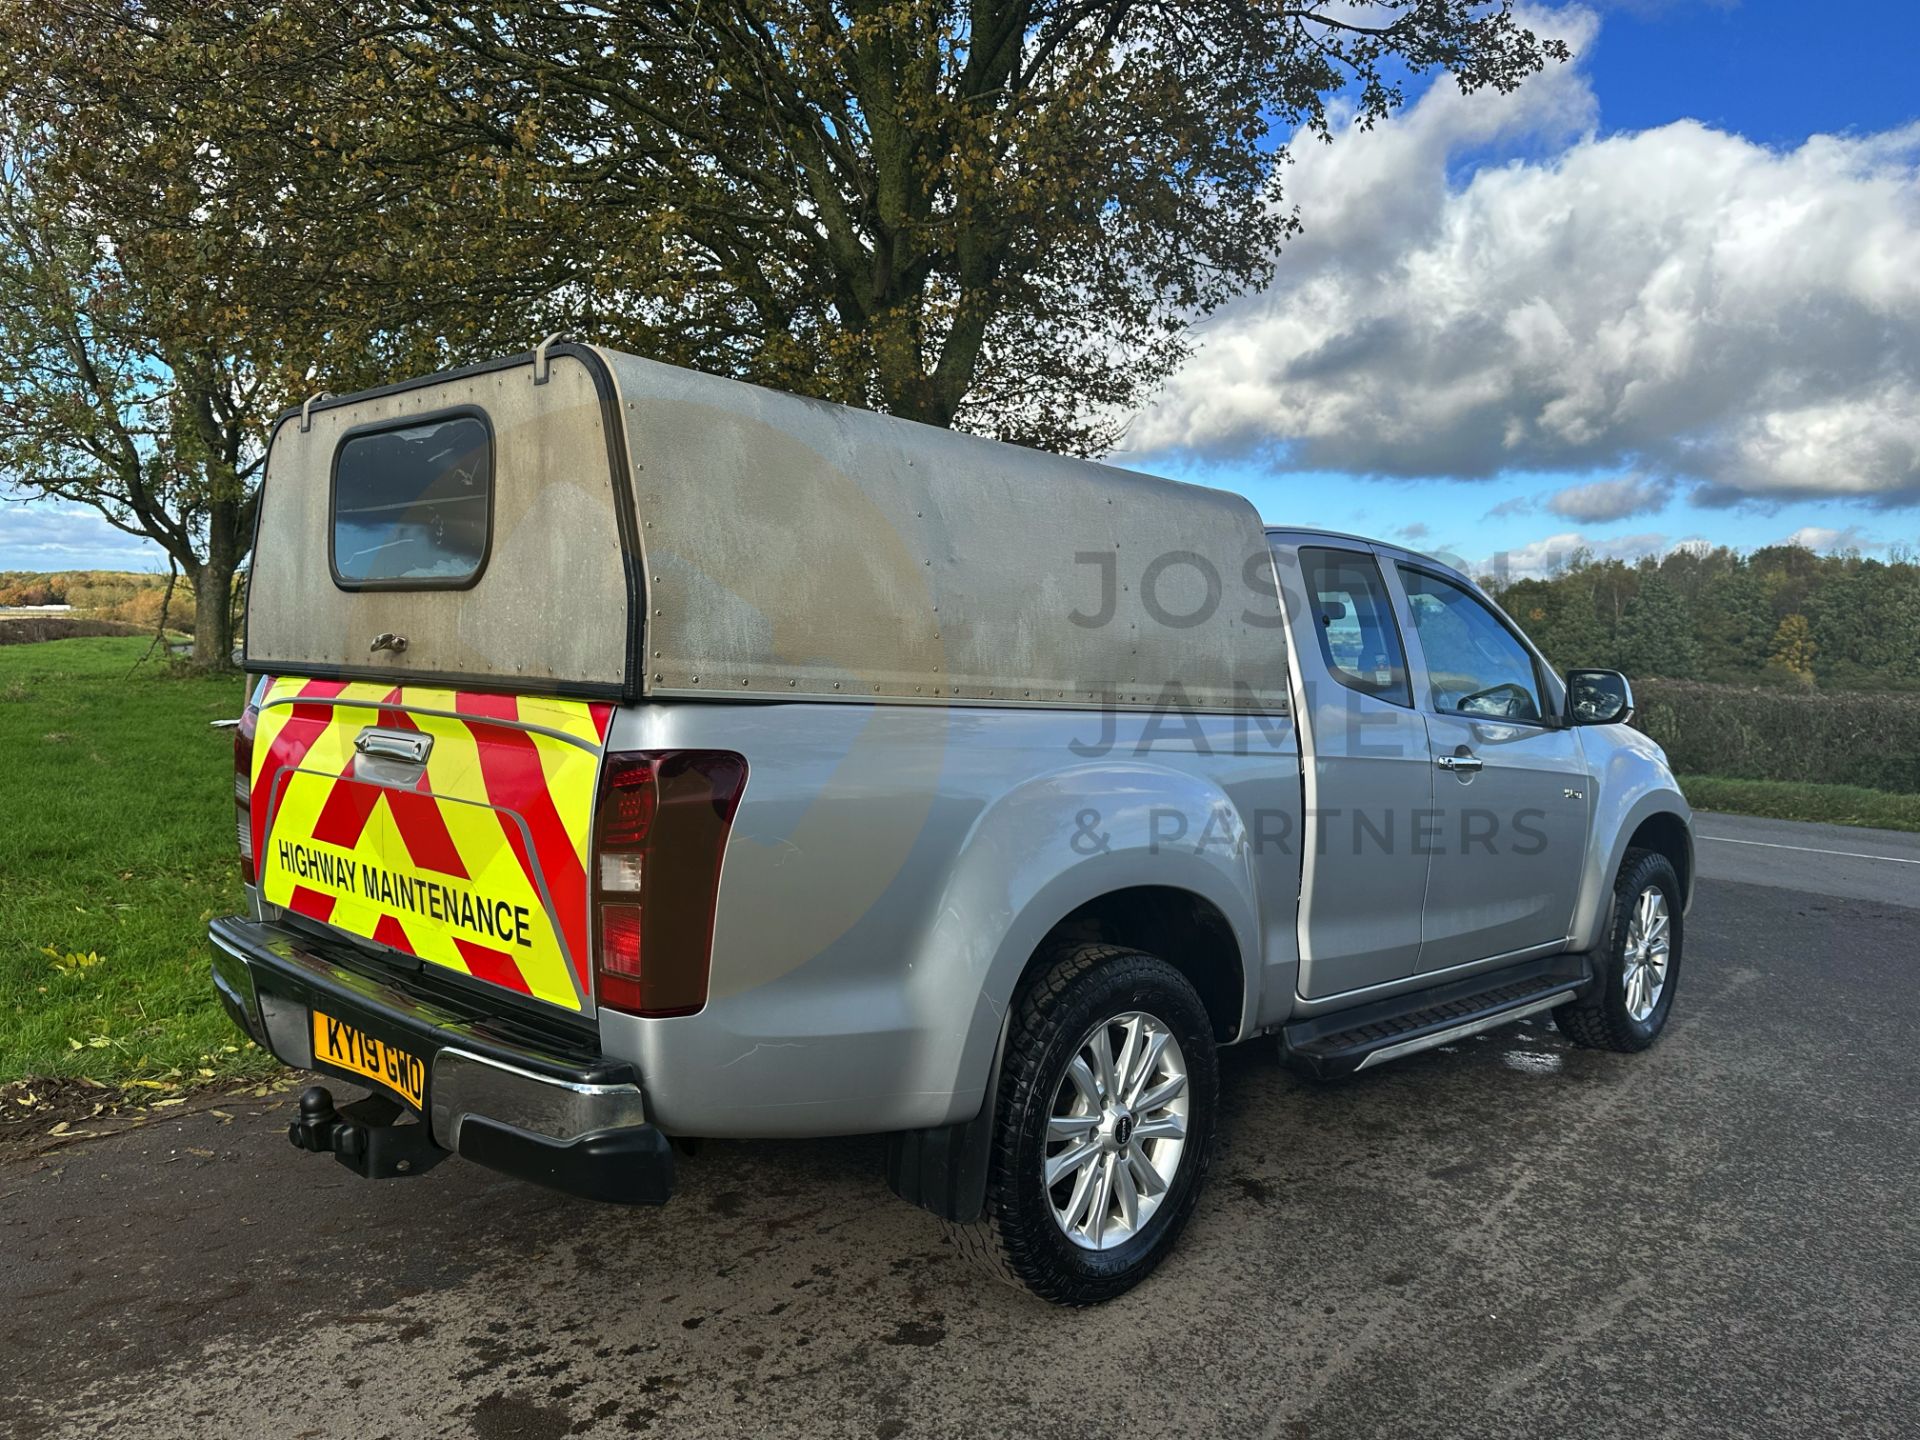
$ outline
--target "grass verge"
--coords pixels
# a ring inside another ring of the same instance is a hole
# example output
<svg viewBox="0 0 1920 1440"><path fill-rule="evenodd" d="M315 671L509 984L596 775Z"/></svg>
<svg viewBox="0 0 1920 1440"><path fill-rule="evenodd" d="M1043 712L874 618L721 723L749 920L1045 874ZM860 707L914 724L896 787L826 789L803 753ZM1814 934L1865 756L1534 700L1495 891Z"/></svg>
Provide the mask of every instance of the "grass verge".
<svg viewBox="0 0 1920 1440"><path fill-rule="evenodd" d="M209 721L236 716L242 704L242 680L171 672L158 658L127 674L150 642L132 637L70 639L0 648L0 952L0 1085L29 1075L80 1078L151 1095L270 1071L277 1063L245 1041L226 1018L211 988L205 922L240 905L233 819L230 731L210 729Z"/></svg>
<svg viewBox="0 0 1920 1440"><path fill-rule="evenodd" d="M1689 803L1696 808L1762 817L1920 832L1920 795L1899 794L1851 786L1684 776L1679 781Z"/></svg>

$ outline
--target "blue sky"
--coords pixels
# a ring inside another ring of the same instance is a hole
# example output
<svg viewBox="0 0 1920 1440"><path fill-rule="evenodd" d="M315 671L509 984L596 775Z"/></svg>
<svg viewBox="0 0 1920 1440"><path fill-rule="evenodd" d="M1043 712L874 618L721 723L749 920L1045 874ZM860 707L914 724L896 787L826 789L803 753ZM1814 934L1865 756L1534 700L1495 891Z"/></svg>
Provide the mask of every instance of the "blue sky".
<svg viewBox="0 0 1920 1440"><path fill-rule="evenodd" d="M1648 0L1603 7L1603 32L1585 63L1601 99L1603 128L1635 131L1690 117L1770 145L1794 145L1815 133L1891 129L1916 119L1914 64L1920 53L1920 6L1909 0L1859 0L1840 13L1824 15L1803 0L1722 0Z"/></svg>
<svg viewBox="0 0 1920 1440"><path fill-rule="evenodd" d="M1275 286L1207 318L1195 356L1132 425L1116 462L1245 492L1269 520L1379 534L1484 564L1503 554L1517 571L1541 570L1578 545L1630 557L1697 540L1749 548L1794 537L1817 548L1920 546L1920 83L1920 0L1863 0L1828 18L1801 0L1592 0L1584 6L1535 7L1531 21L1569 36L1579 58L1507 96L1461 97L1444 81L1372 134L1299 148L1286 182L1308 229L1280 260ZM119 534L75 507L0 505L0 569L165 568L157 548Z"/></svg>
<svg viewBox="0 0 1920 1440"><path fill-rule="evenodd" d="M1380 534L1483 563L1505 553L1520 570L1540 570L1578 544L1630 556L1697 540L1749 548L1793 537L1818 549L1920 547L1920 90L1920 3L1878 0L1824 21L1800 0L1622 0L1532 13L1573 40L1578 59L1513 96L1461 99L1443 82L1374 134L1301 151L1289 187L1308 227L1267 295L1237 302L1207 321L1201 349L1161 402L1138 417L1121 462L1243 491L1270 520Z"/></svg>

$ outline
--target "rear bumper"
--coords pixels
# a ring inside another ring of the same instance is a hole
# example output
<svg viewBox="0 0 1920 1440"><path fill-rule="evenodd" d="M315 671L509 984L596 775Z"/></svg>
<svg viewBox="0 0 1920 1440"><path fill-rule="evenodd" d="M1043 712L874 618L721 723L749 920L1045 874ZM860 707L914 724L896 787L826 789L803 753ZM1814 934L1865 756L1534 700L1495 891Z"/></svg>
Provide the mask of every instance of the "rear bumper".
<svg viewBox="0 0 1920 1440"><path fill-rule="evenodd" d="M644 1096L631 1065L604 1058L582 1041L541 1041L475 1007L469 1008L438 995L429 999L342 963L301 933L240 917L226 917L210 925L215 987L237 1026L289 1066L330 1072L362 1085L361 1077L315 1062L310 1015L315 1008L424 1059L428 1072L425 1121L436 1145L499 1171L590 1199L631 1204L662 1204L673 1191L673 1160L668 1140L647 1118Z"/></svg>

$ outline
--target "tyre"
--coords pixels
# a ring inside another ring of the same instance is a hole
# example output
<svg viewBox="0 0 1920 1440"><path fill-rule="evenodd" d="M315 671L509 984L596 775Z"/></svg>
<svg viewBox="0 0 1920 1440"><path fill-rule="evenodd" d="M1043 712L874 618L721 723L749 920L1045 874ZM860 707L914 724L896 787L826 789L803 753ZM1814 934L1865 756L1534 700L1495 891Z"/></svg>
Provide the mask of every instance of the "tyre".
<svg viewBox="0 0 1920 1440"><path fill-rule="evenodd" d="M1210 1020L1192 985L1167 962L1136 950L1087 943L1058 952L1018 998L1002 1061L984 1216L972 1225L947 1224L957 1246L994 1275L1060 1305L1083 1306L1114 1298L1143 1280L1172 1248L1198 1197L1211 1158L1217 1099L1217 1062Z"/></svg>
<svg viewBox="0 0 1920 1440"><path fill-rule="evenodd" d="M1578 1046L1629 1053L1647 1049L1665 1027L1673 1005L1683 954L1682 890L1676 873L1667 858L1653 850L1629 849L1615 883L1612 926L1605 954L1596 956L1596 983L1588 995L1554 1009L1554 1017L1559 1030Z"/></svg>

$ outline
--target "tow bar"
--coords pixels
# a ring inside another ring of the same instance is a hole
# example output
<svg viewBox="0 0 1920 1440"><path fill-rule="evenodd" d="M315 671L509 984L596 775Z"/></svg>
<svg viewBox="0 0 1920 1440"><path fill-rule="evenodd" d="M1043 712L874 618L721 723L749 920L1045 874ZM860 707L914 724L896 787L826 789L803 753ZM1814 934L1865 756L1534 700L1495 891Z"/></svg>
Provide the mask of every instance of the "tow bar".
<svg viewBox="0 0 1920 1440"><path fill-rule="evenodd" d="M299 1102L299 1116L288 1125L288 1140L297 1148L321 1154L331 1153L343 1165L366 1178L392 1178L423 1174L452 1153L435 1144L426 1123L395 1124L404 1109L397 1101L373 1094L337 1110L329 1089L314 1085L303 1092Z"/></svg>

